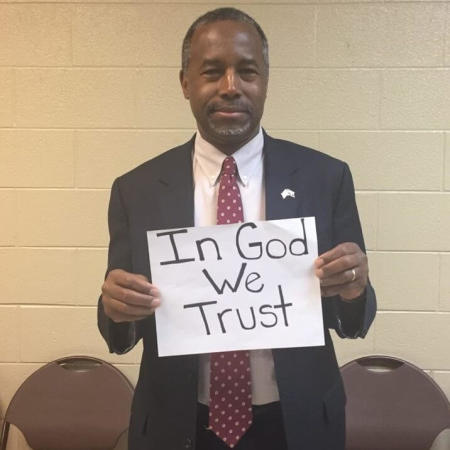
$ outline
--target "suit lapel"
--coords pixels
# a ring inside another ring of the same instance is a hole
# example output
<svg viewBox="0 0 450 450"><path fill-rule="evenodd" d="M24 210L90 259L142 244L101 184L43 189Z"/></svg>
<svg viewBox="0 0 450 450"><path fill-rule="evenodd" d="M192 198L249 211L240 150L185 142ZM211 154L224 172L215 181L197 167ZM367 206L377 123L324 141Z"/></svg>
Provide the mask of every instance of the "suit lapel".
<svg viewBox="0 0 450 450"><path fill-rule="evenodd" d="M194 141L194 136L191 140L178 148L171 154L171 158L160 170L158 178L158 183L161 195L156 196L160 202L160 209L162 217L160 228L182 228L194 226L194 190L192 157ZM189 379L192 385L196 386L198 374L198 355L185 355L170 359L175 371L192 375Z"/></svg>
<svg viewBox="0 0 450 450"><path fill-rule="evenodd" d="M161 202L161 209L164 223L163 227L173 228L194 226L194 188L192 162L192 154L194 139L193 137L189 142L179 147L173 154L171 159L162 169L159 174L158 183L161 190L159 198Z"/></svg>
<svg viewBox="0 0 450 450"><path fill-rule="evenodd" d="M304 193L300 187L299 181L299 173L302 169L299 166L298 159L293 159L293 152L287 152L283 146L266 134L264 134L264 147L265 163L264 172L265 172L266 220L272 220L286 218L302 217L302 197ZM292 191L295 197L288 195L283 198L282 193L287 189Z"/></svg>
<svg viewBox="0 0 450 450"><path fill-rule="evenodd" d="M286 151L282 144L264 133L264 161L266 209L266 220L272 220L286 218L301 217L304 192L301 185L302 173L303 168L299 164L299 158L293 157L293 152ZM192 154L194 142L194 136L190 141L178 148L165 166L161 168L158 178L158 184L160 188L161 209L163 218L161 227L173 228L180 227L194 226L194 188L192 164ZM286 188L294 192L295 198L289 195L283 198L281 194Z"/></svg>

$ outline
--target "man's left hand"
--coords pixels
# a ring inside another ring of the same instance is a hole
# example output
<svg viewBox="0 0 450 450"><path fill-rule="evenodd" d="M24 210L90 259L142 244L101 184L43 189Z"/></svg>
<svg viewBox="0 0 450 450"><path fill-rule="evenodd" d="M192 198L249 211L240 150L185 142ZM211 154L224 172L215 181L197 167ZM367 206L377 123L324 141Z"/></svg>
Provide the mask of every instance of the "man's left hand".
<svg viewBox="0 0 450 450"><path fill-rule="evenodd" d="M367 257L357 244L352 242L345 242L324 253L317 258L315 262L315 272L320 281L321 289L321 295L324 297L339 295L345 300L351 300L359 297L364 292L368 279L368 266Z"/></svg>

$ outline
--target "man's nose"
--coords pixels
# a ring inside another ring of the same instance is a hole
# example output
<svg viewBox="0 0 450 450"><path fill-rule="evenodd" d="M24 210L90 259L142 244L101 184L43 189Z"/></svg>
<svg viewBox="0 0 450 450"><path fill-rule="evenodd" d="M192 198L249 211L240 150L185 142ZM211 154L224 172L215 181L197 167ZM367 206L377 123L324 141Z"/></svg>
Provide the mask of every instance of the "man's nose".
<svg viewBox="0 0 450 450"><path fill-rule="evenodd" d="M241 89L240 85L240 81L238 75L234 69L228 69L224 74L221 80L220 93L224 96L231 97L235 97L241 95L240 89Z"/></svg>

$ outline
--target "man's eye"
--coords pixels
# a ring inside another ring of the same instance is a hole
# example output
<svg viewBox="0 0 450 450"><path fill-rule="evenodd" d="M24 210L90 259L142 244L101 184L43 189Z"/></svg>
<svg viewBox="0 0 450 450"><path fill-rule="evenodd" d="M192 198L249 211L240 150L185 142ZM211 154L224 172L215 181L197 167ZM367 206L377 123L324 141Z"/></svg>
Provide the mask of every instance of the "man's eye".
<svg viewBox="0 0 450 450"><path fill-rule="evenodd" d="M210 76L214 76L220 74L220 71L217 69L208 69L203 72L204 75Z"/></svg>
<svg viewBox="0 0 450 450"><path fill-rule="evenodd" d="M240 73L244 76L252 76L257 75L258 72L255 69L251 68L245 68L240 71Z"/></svg>

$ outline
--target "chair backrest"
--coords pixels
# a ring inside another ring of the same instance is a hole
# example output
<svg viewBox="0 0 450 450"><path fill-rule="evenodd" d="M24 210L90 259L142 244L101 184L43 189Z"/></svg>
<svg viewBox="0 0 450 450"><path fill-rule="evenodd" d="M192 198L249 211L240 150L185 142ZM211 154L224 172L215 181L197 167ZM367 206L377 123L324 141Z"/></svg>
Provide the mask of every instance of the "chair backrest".
<svg viewBox="0 0 450 450"><path fill-rule="evenodd" d="M60 359L49 363L37 370L23 382L12 399L5 414L5 420L2 438L2 450L6 448L9 424L15 425L24 435L29 445L35 450L46 449L62 450L67 449L113 449L121 434L128 428L133 390L132 385L122 373L110 364L95 358L83 356L74 356Z"/></svg>
<svg viewBox="0 0 450 450"><path fill-rule="evenodd" d="M347 439L346 450L424 450L429 449L437 435L444 429L450 427L450 405L446 396L433 379L419 368L403 360L385 356L367 356L348 363L341 368L347 398L346 413Z"/></svg>

